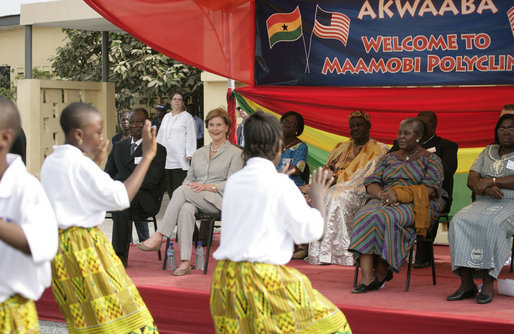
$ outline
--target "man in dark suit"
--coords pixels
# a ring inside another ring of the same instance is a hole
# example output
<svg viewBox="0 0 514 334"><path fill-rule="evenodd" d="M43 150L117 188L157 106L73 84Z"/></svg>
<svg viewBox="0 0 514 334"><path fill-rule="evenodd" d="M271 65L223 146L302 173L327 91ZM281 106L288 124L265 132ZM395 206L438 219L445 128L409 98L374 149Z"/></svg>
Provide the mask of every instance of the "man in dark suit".
<svg viewBox="0 0 514 334"><path fill-rule="evenodd" d="M116 253L120 258L126 267L127 263L130 240L132 233L132 221L146 228L146 238L148 238L148 223L142 220L150 216L156 215L159 211L164 191L164 171L166 155L166 149L161 145L157 143L157 153L150 166L140 189L132 201L129 209L121 211L113 212L112 218L114 222L112 236L112 241L113 247ZM131 112L129 119L131 138L119 142L114 145L106 164L105 170L114 180L125 181L135 169L142 156L142 130L144 123L148 118L148 111L142 108L138 108ZM138 230L140 242L144 241L141 236Z"/></svg>
<svg viewBox="0 0 514 334"><path fill-rule="evenodd" d="M237 108L236 108L238 112L240 117L243 119L241 123L237 128L237 132L236 130L237 136L237 145L244 147L244 134L243 130L244 128L244 124L246 120L249 116L248 115L242 108L238 106Z"/></svg>
<svg viewBox="0 0 514 334"><path fill-rule="evenodd" d="M427 127L427 131L421 142L421 146L430 152L434 153L440 157L442 162L443 168L444 178L442 186L443 190L441 195L446 204L443 212L447 214L450 210L452 202L453 184L453 176L457 168L457 156L458 144L449 140L436 136L437 117L433 111L421 111L416 118L423 120ZM415 268L422 268L428 266L429 260L429 243L419 242L416 254L416 261L414 265ZM438 228L437 224L427 233L427 238L435 239ZM395 141L393 146L390 151L395 151L399 149L397 142Z"/></svg>

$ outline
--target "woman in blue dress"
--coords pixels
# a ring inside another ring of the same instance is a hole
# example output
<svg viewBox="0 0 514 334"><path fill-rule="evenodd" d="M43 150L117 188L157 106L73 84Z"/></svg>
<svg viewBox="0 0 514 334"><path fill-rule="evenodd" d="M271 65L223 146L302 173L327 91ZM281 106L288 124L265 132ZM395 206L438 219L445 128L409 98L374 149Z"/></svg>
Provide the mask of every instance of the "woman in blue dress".
<svg viewBox="0 0 514 334"><path fill-rule="evenodd" d="M283 114L280 120L283 132L283 151L277 170L281 170L283 166L289 164L289 169L294 171L290 175L290 177L295 183L299 187L306 184L302 177L302 175L306 167L307 162L308 146L297 137L302 134L304 127L304 120L300 113L290 111Z"/></svg>

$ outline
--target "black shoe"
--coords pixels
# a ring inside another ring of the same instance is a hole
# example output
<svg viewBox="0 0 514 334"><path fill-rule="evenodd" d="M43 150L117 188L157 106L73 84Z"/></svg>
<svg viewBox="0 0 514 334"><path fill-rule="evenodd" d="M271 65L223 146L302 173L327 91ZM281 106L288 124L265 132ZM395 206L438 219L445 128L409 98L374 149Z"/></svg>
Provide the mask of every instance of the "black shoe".
<svg viewBox="0 0 514 334"><path fill-rule="evenodd" d="M413 267L416 268L425 268L429 266L429 261L425 261L427 262L418 262L414 263Z"/></svg>
<svg viewBox="0 0 514 334"><path fill-rule="evenodd" d="M383 280L379 281L378 283L379 289L383 286L386 281L391 281L393 277L393 272L390 268L387 272L387 273Z"/></svg>
<svg viewBox="0 0 514 334"><path fill-rule="evenodd" d="M477 303L480 304L486 304L491 302L493 298L494 294L494 290L493 293L491 295L487 295L480 293L478 297L477 298Z"/></svg>
<svg viewBox="0 0 514 334"><path fill-rule="evenodd" d="M355 294L361 293L365 293L371 291L377 290L381 287L380 283L376 277L375 277L373 281L368 285L366 285L362 283L352 290L352 293L357 293Z"/></svg>
<svg viewBox="0 0 514 334"><path fill-rule="evenodd" d="M475 284L471 289L463 292L461 291L457 291L454 293L446 297L447 302L448 301L457 301L471 298L475 298L478 291L478 290Z"/></svg>

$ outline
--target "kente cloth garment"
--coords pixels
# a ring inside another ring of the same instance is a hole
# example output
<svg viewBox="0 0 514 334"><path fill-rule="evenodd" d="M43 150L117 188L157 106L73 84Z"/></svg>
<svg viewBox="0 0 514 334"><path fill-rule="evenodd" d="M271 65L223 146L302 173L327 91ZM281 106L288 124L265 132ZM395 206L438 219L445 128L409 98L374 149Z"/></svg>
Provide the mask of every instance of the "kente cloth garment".
<svg viewBox="0 0 514 334"><path fill-rule="evenodd" d="M308 147L303 141L288 148L283 152L277 168L278 172L284 166L285 166L288 162L290 166L296 166L303 174L307 161L308 151ZM298 187L305 185L305 181L302 179L301 174L297 175L290 175L290 177L295 183Z"/></svg>
<svg viewBox="0 0 514 334"><path fill-rule="evenodd" d="M393 188L400 203L413 203L414 221L414 225L417 235L424 237L426 237L427 231L430 226L429 200L428 189L423 185L413 185L411 186L397 186Z"/></svg>
<svg viewBox="0 0 514 334"><path fill-rule="evenodd" d="M98 227L88 228L72 227L65 230L59 230L60 242L58 254L52 262L52 286L55 298L67 323L69 333L158 333L151 315L135 286L126 273L123 265L115 253L111 244Z"/></svg>
<svg viewBox="0 0 514 334"><path fill-rule="evenodd" d="M276 265L261 263L239 262L233 262L229 260L222 260L217 264L212 281L210 299L210 306L216 333L351 333L350 327L343 313L332 303L311 286L309 279L297 270L281 265Z"/></svg>
<svg viewBox="0 0 514 334"><path fill-rule="evenodd" d="M348 251L354 215L365 203L369 197L363 184L365 178L373 172L379 159L387 152L388 147L384 144L371 139L361 148L359 153L349 161L348 157L353 155L355 147L353 140L337 145L328 160L327 165L340 166L336 158L347 161L338 172L339 177L337 183L329 189L325 198L325 206L327 214L327 226L324 238L319 241L311 242L309 246L309 254L307 261L312 264L326 263L350 266L354 264L354 258L352 253ZM333 158L337 153L338 157Z"/></svg>
<svg viewBox="0 0 514 334"><path fill-rule="evenodd" d="M33 301L16 294L11 297L2 303L0 303L0 333L4 334L9 333L15 334L28 333L39 333L39 322L35 305Z"/></svg>
<svg viewBox="0 0 514 334"><path fill-rule="evenodd" d="M401 203L397 206L382 206L379 199L371 199L355 214L349 250L358 254L373 254L378 255L387 262L396 272L405 261L414 241L415 236L413 203ZM376 183L382 187L383 191L387 191L397 186L423 185L435 188L439 195L443 178L442 164L440 158L432 152L409 161L399 159L395 153L389 153L381 158L374 173L365 180L364 185ZM440 197L430 199L430 218L431 224L436 222L439 214L444 206L444 202Z"/></svg>
<svg viewBox="0 0 514 334"><path fill-rule="evenodd" d="M504 195L501 200L495 199L486 195L477 195L475 201L462 209L452 218L448 235L452 267L453 272L457 274L460 267L488 270L490 276L497 278L503 266L509 257L511 246L511 239L514 234L514 190L502 188ZM502 177L514 175L514 153L506 154L500 157L498 153L499 145L488 145L478 157L470 169L479 173L482 178ZM474 270L474 276L479 279L482 273Z"/></svg>

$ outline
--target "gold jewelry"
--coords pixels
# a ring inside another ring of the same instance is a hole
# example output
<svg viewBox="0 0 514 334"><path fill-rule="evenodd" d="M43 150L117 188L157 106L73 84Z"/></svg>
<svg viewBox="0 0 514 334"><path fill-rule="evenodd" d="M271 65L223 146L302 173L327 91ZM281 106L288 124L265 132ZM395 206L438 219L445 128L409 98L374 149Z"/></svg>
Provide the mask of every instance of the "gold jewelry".
<svg viewBox="0 0 514 334"><path fill-rule="evenodd" d="M217 191L216 185L213 185L211 188L212 191L215 192Z"/></svg>
<svg viewBox="0 0 514 334"><path fill-rule="evenodd" d="M493 179L493 186L496 186L496 177L491 178Z"/></svg>
<svg viewBox="0 0 514 334"><path fill-rule="evenodd" d="M78 144L79 146L83 144L83 140L81 139L80 138Z"/></svg>
<svg viewBox="0 0 514 334"><path fill-rule="evenodd" d="M418 147L415 151L409 154L407 154L404 150L404 152L406 156L405 160L408 161L412 158L410 157L414 155L419 151L419 149Z"/></svg>

